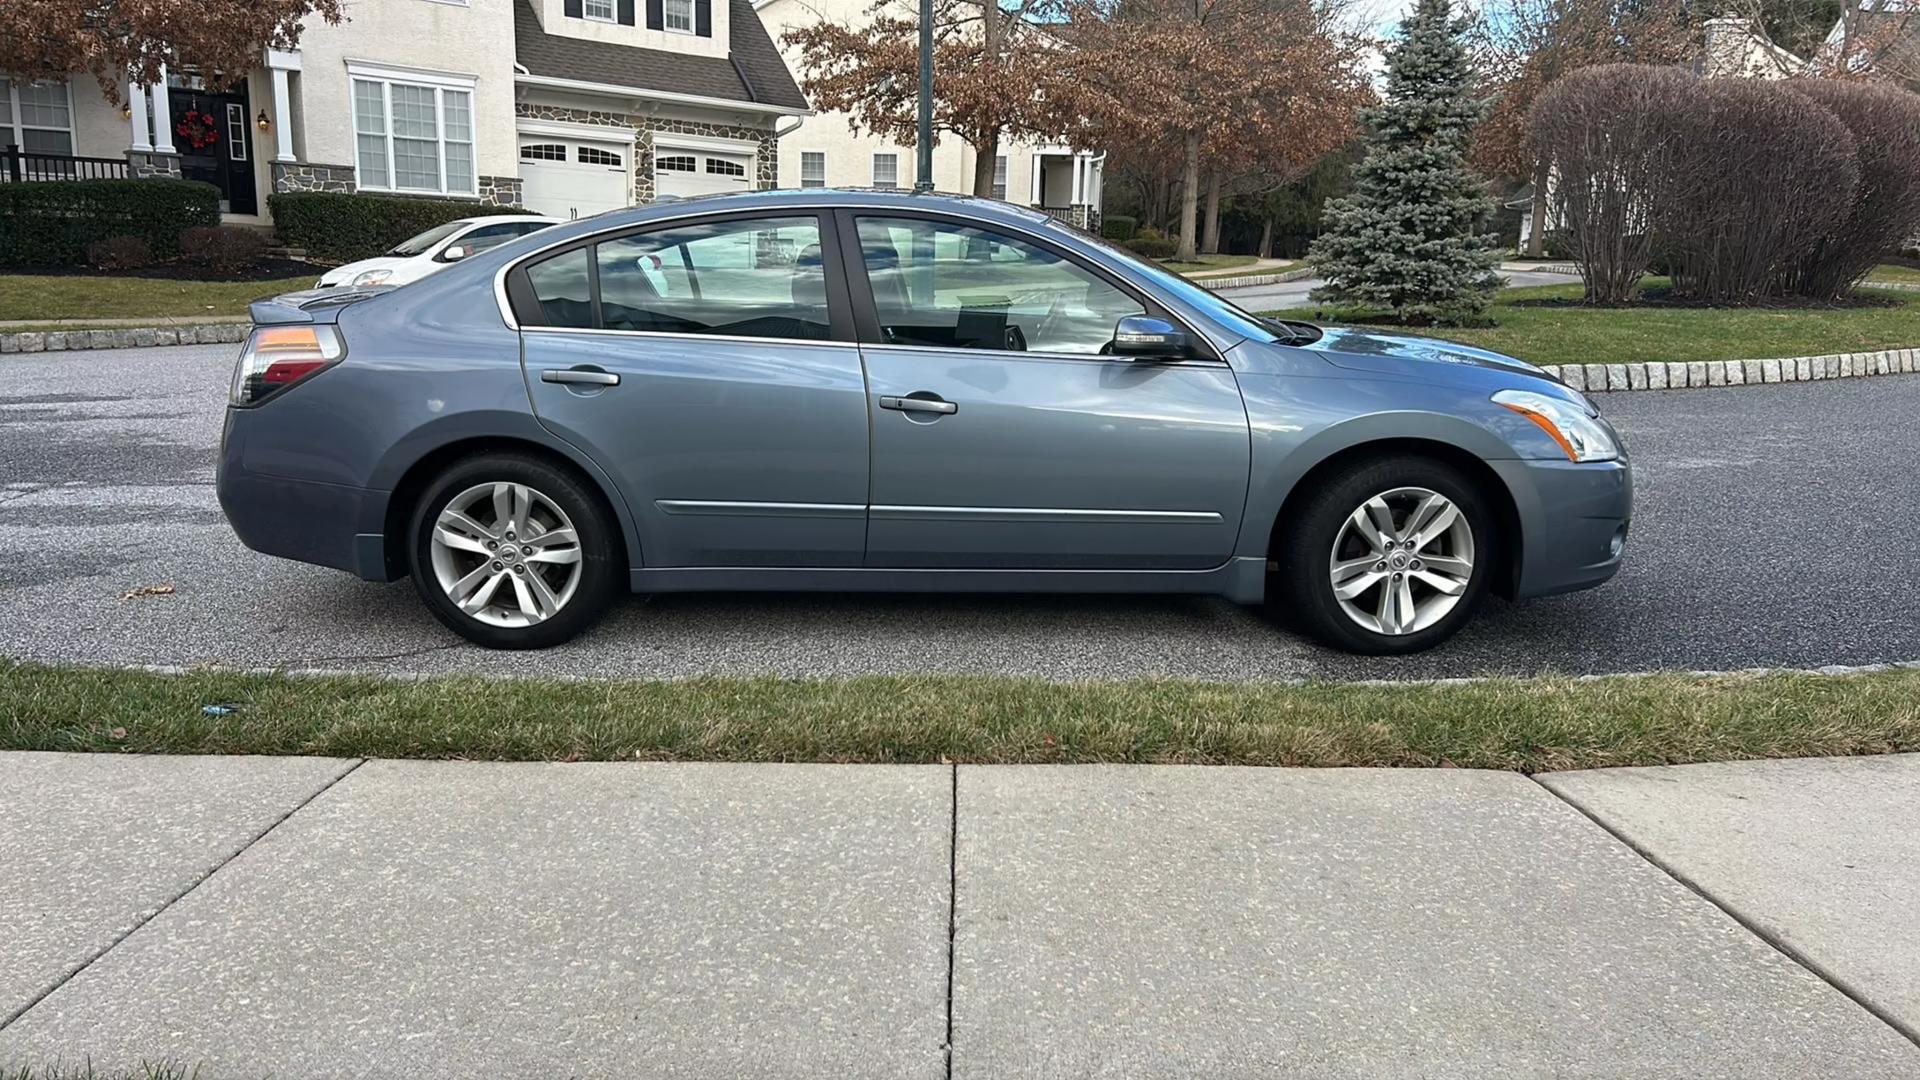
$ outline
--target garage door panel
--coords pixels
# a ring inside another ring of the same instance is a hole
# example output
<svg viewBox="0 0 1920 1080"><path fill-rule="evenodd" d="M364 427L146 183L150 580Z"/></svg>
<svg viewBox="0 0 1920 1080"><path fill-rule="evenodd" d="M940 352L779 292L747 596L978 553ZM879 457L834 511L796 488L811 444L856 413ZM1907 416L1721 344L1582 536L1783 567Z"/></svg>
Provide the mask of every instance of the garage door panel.
<svg viewBox="0 0 1920 1080"><path fill-rule="evenodd" d="M657 151L655 159L655 186L657 197L690 197L752 190L753 153L692 150L666 146Z"/></svg>
<svg viewBox="0 0 1920 1080"><path fill-rule="evenodd" d="M522 136L520 150L520 170L523 183L522 201L530 210L562 218L582 217L631 205L627 166L631 145L615 142L601 143Z"/></svg>

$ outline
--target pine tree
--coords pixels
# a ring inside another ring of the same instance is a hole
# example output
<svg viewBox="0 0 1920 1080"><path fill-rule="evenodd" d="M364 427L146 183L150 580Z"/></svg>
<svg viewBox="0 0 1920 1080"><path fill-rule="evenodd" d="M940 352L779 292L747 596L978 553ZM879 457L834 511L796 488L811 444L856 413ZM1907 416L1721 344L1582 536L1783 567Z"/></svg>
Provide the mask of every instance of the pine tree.
<svg viewBox="0 0 1920 1080"><path fill-rule="evenodd" d="M1495 236L1474 233L1475 222L1493 208L1480 179L1465 163L1472 128L1485 114L1489 103L1475 98L1464 34L1466 22L1452 18L1449 0L1421 0L1402 25L1402 39L1387 56L1386 101L1362 114L1369 128L1366 158L1355 168L1353 193L1327 204L1323 219L1326 230L1314 243L1308 260L1329 283L1313 293L1314 300L1391 308L1396 321L1414 323L1472 321L1482 317L1500 282L1495 272Z"/></svg>

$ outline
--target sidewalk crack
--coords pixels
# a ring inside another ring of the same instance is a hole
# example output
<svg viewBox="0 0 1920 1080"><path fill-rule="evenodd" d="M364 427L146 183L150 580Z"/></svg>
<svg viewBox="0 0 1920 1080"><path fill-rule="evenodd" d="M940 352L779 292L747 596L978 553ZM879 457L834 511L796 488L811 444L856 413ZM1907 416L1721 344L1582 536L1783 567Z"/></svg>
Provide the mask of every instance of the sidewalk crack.
<svg viewBox="0 0 1920 1080"><path fill-rule="evenodd" d="M141 929L184 899L205 882L293 816L365 764L368 759L360 758L278 817L207 871L195 879L183 890L137 922L9 1015L0 1019L1 1032Z"/></svg>
<svg viewBox="0 0 1920 1080"><path fill-rule="evenodd" d="M947 950L945 1018L946 1024L944 1050L946 1079L952 1080L954 1064L954 986L957 908L958 764L950 765L951 784L949 869L949 906L947 930Z"/></svg>
<svg viewBox="0 0 1920 1080"><path fill-rule="evenodd" d="M1920 1032L1884 1008L1873 1003L1834 972L1754 919L1745 915L1713 895L1701 884L1639 844L1572 797L1543 782L1537 775L1528 775L1538 786L1579 813L1631 851L1714 907L1766 944L1837 991L1915 1045L1920 1047Z"/></svg>

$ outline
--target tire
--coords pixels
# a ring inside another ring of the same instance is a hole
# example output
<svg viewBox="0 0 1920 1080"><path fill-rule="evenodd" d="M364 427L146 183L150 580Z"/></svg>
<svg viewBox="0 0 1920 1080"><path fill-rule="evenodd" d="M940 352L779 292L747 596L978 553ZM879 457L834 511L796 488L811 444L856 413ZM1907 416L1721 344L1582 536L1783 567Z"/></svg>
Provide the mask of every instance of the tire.
<svg viewBox="0 0 1920 1080"><path fill-rule="evenodd" d="M1473 616L1501 559L1505 538L1497 535L1484 491L1460 470L1442 461L1411 455L1393 455L1357 461L1315 481L1316 488L1278 531L1269 601L1274 613L1325 644L1349 652L1372 655L1408 654L1431 648L1454 636ZM1366 513L1365 522L1352 520L1378 498L1386 508L1394 529L1379 529L1379 509ZM1343 603L1334 586L1338 575L1348 589L1365 588ZM1426 496L1438 495L1457 512L1457 520ZM1426 514L1424 528L1413 528L1413 517ZM1385 598L1404 583L1407 592ZM1375 523L1372 540L1365 523Z"/></svg>
<svg viewBox="0 0 1920 1080"><path fill-rule="evenodd" d="M623 541L616 524L595 492L570 471L530 454L486 453L456 461L428 485L413 511L408 529L411 577L423 601L442 623L470 642L495 649L533 649L551 647L573 638L594 622L618 591L624 576ZM439 527L449 509L462 514L457 524ZM571 526L571 544L560 530ZM455 594L464 595L467 605L455 601Z"/></svg>

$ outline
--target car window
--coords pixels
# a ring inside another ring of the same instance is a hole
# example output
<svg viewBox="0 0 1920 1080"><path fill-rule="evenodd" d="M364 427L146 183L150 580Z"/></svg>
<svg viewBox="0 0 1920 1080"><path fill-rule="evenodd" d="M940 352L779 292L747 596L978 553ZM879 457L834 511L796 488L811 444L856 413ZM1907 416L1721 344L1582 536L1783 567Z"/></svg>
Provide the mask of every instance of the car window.
<svg viewBox="0 0 1920 1080"><path fill-rule="evenodd" d="M1092 271L1048 249L1000 233L952 223L908 218L860 217L857 230L882 332L888 342L907 345L1084 354L1100 354L1110 344L1118 318L1145 312L1142 304Z"/></svg>
<svg viewBox="0 0 1920 1080"><path fill-rule="evenodd" d="M436 226L405 240L387 252L387 256L406 257L417 256L429 250L435 245L459 230L466 227L466 223L455 221Z"/></svg>
<svg viewBox="0 0 1920 1080"><path fill-rule="evenodd" d="M578 248L541 261L528 268L527 275L534 294L541 308L546 326L591 328L593 324L589 270L589 248Z"/></svg>
<svg viewBox="0 0 1920 1080"><path fill-rule="evenodd" d="M831 333L818 222L810 216L726 221L679 227L603 241L596 246L602 322L606 329L825 340Z"/></svg>

